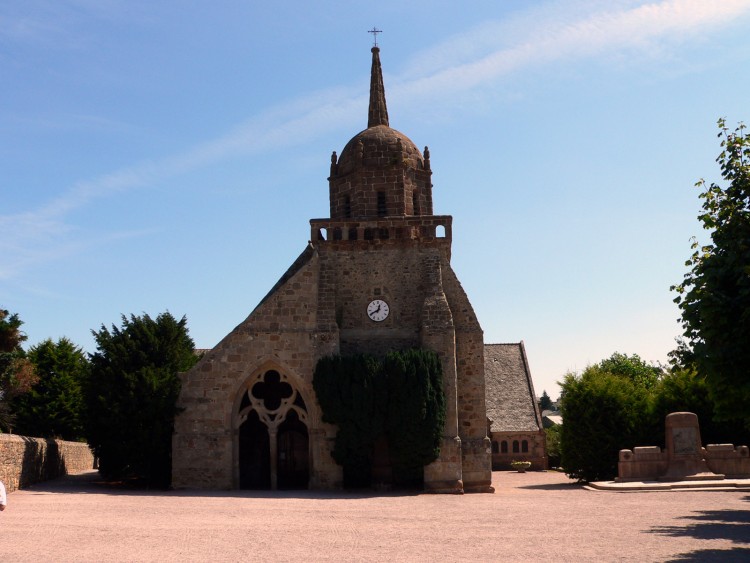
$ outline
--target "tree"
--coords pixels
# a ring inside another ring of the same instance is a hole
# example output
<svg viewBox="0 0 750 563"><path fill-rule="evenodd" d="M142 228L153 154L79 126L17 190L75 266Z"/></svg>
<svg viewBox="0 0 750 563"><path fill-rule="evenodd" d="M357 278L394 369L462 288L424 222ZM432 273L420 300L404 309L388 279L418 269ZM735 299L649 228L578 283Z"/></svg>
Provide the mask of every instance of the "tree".
<svg viewBox="0 0 750 563"><path fill-rule="evenodd" d="M12 409L16 417L16 432L27 435L71 440L83 439L83 399L81 385L88 373L89 362L85 353L66 338L62 338L56 343L48 339L29 349L28 356L39 379L28 392L13 398Z"/></svg>
<svg viewBox="0 0 750 563"><path fill-rule="evenodd" d="M398 484L413 485L423 477L423 466L435 460L439 455L446 414L446 401L442 386L442 365L438 356L432 351L415 349L390 353L382 360L369 355L342 356L338 355L319 359L312 382L323 414L323 421L337 425L338 429L332 457L343 467L345 486L370 485L375 444L383 437L387 440L394 480Z"/></svg>
<svg viewBox="0 0 750 563"><path fill-rule="evenodd" d="M99 331L92 331L97 345L97 352L91 356L91 372L84 385L84 394L87 406L86 436L99 460L100 473L108 477L141 477L150 485L165 487L169 485L171 474L171 441L175 416L178 412L176 404L180 388L178 372L187 370L195 364L194 344L188 333L186 317L178 321L167 311L152 319L149 315L122 317L121 328L112 325L111 332L103 324Z"/></svg>
<svg viewBox="0 0 750 563"><path fill-rule="evenodd" d="M384 360L383 367L387 384L386 429L395 482L418 483L423 480L423 467L438 458L446 417L446 403L442 380L442 364L436 353L425 350L414 349L405 351L389 353Z"/></svg>
<svg viewBox="0 0 750 563"><path fill-rule="evenodd" d="M634 383L647 389L651 389L657 384L664 372L663 368L648 363L643 360L636 354L630 355L615 352L611 357L601 361L599 367L602 371L628 379Z"/></svg>
<svg viewBox="0 0 750 563"><path fill-rule="evenodd" d="M553 404L551 399L545 390L539 400L539 406L541 411L549 410L553 410Z"/></svg>
<svg viewBox="0 0 750 563"><path fill-rule="evenodd" d="M15 397L28 391L37 380L33 366L26 356L20 344L28 338L20 329L23 324L17 313L11 314L6 310L0 308L0 428L11 429L14 419L9 408L9 402Z"/></svg>
<svg viewBox="0 0 750 563"><path fill-rule="evenodd" d="M661 369L646 363L637 355L629 356L617 353L596 365L587 367L581 375L566 374L562 387L562 414L564 422L561 429L560 442L562 465L570 477L583 481L610 480L617 475L618 450L651 443L656 425L650 406L652 390L660 379Z"/></svg>
<svg viewBox="0 0 750 563"><path fill-rule="evenodd" d="M678 293L674 301L680 306L683 338L679 347L673 354L673 359L681 366L694 368L705 380L718 416L726 420L742 418L750 428L750 421L745 415L750 398L750 297L750 138L743 123L731 132L722 119L718 121L722 150L717 159L721 169L721 174L727 185L723 187L713 183L708 187L703 179L695 185L702 190L701 195L703 212L698 217L704 229L710 231L711 243L701 247L695 238L692 245L693 253L686 263L689 269L681 283L671 288Z"/></svg>
<svg viewBox="0 0 750 563"><path fill-rule="evenodd" d="M377 439L383 432L385 395L387 391L380 375L381 369L380 362L374 357L365 355L345 356L336 355L322 358L317 363L313 380L313 386L323 414L322 421L339 426L331 457L344 468L344 485L357 487L369 484L371 480L373 448Z"/></svg>
<svg viewBox="0 0 750 563"><path fill-rule="evenodd" d="M701 437L704 444L713 443L733 443L739 445L749 444L750 440L750 434L744 426L734 421L719 421L715 415L715 406L709 395L706 379L700 376L690 369L678 368L673 370L665 375L654 390L653 403L652 407L655 420L663 422L667 414L674 412L691 412L696 414L699 420ZM664 444L664 426L660 424L654 441L655 445Z"/></svg>

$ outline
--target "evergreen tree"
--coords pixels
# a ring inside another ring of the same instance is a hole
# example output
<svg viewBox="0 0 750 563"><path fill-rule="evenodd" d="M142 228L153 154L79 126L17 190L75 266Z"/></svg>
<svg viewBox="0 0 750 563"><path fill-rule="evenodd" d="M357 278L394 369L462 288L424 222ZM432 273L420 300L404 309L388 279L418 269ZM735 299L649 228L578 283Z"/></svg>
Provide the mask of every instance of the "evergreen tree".
<svg viewBox="0 0 750 563"><path fill-rule="evenodd" d="M339 426L332 455L335 461L343 466L345 486L361 486L370 484L375 443L382 435L387 438L395 482L402 484L413 484L422 479L423 466L435 460L439 454L446 413L446 403L442 385L442 365L437 354L423 349L389 353L383 361L368 355L326 357L319 360L314 375L313 386L323 413L323 421Z"/></svg>
<svg viewBox="0 0 750 563"><path fill-rule="evenodd" d="M442 365L438 356L432 351L413 349L407 351L388 354L384 360L383 369L387 379L388 397L386 416L386 432L393 466L394 478L397 482L421 482L423 475L423 467L438 458L446 417L446 405L442 380Z"/></svg>
<svg viewBox="0 0 750 563"><path fill-rule="evenodd" d="M169 485L171 474L171 444L177 400L180 388L179 372L187 370L195 364L194 343L188 334L186 317L178 321L168 311L153 319L146 314L128 318L122 315L122 327L112 326L111 331L102 325L101 329L93 332L97 345L97 352L91 356L91 370L84 387L87 410L86 435L99 460L100 472L107 477L137 477L145 479L149 485L165 487Z"/></svg>
<svg viewBox="0 0 750 563"><path fill-rule="evenodd" d="M357 487L369 484L371 479L373 450L376 439L383 433L384 421L384 409L386 388L382 381L380 364L376 358L367 355L345 356L338 355L319 359L314 375L313 384L323 415L323 421L338 425L338 430L332 456L337 463L344 467L344 485Z"/></svg>
<svg viewBox="0 0 750 563"><path fill-rule="evenodd" d="M551 399L545 390L540 398L539 402L539 406L541 411L549 410L553 410L553 404Z"/></svg>
<svg viewBox="0 0 750 563"><path fill-rule="evenodd" d="M49 339L31 348L28 353L28 358L34 366L36 373L39 378L30 391L15 398L12 402L12 409L16 417L16 432L29 436L35 436L73 440L83 439L83 400L81 386L88 373L89 363L85 353L66 338L62 338L56 343Z"/></svg>
<svg viewBox="0 0 750 563"><path fill-rule="evenodd" d="M17 314L10 314L8 310L0 309L0 429L5 428L11 430L14 419L8 404L13 398L29 391L37 379L33 366L26 356L25 352L20 345L28 338L20 329L23 323Z"/></svg>

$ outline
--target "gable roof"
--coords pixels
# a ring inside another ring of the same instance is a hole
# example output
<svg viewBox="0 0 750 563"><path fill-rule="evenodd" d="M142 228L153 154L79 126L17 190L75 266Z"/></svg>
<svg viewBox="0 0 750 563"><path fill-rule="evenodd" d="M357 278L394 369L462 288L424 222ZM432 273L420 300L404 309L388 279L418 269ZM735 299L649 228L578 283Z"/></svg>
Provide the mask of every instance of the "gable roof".
<svg viewBox="0 0 750 563"><path fill-rule="evenodd" d="M487 416L491 421L490 432L535 432L542 429L542 423L535 396L534 390L523 341L518 343L496 344L486 344L484 350L486 407Z"/></svg>

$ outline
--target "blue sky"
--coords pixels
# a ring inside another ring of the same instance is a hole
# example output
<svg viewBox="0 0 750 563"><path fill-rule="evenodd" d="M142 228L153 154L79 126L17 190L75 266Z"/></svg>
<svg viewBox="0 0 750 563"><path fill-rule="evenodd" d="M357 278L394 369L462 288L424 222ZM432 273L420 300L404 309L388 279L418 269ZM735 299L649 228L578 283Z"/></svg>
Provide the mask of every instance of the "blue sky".
<svg viewBox="0 0 750 563"><path fill-rule="evenodd" d="M557 396L556 380L618 351L665 363L680 329L669 286L682 280L692 235L707 240L698 223L697 179L719 180L716 119L726 117L729 124L749 119L750 0L593 1L528 1L296 2L87 0L11 1L0 6L0 306L20 314L31 344L65 335L88 351L95 351L90 331L132 313L186 315L197 347L211 347L245 318L307 244L310 219L328 216L327 181L330 154L366 126L371 37L366 31L377 25L391 125L431 151L435 213L454 215L452 263L484 327L486 342L525 341L537 393Z"/></svg>

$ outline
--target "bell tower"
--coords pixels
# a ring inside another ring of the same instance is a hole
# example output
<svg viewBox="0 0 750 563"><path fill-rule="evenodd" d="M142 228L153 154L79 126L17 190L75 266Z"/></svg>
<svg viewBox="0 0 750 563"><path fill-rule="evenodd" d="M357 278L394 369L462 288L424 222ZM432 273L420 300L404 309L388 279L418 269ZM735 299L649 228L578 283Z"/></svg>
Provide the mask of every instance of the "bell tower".
<svg viewBox="0 0 750 563"><path fill-rule="evenodd" d="M380 217L398 217L432 215L432 190L429 151L426 146L424 156L406 135L390 127L378 47L372 47L371 83L368 116L368 127L353 137L344 148L340 156L332 153L329 183L331 219L376 219Z"/></svg>
<svg viewBox="0 0 750 563"><path fill-rule="evenodd" d="M378 46L371 48L372 59L367 128L352 137L339 155L332 153L329 179L330 219L311 219L311 245L320 258L321 275L318 290L318 326L335 334L339 353L346 355L363 353L381 356L391 351L419 347L437 352L443 364L447 412L440 457L424 469L425 489L437 492L491 492L490 442L488 438L484 391L483 333L466 295L450 265L452 228L451 215L433 215L432 180L429 148L422 153L410 138L390 126Z"/></svg>

